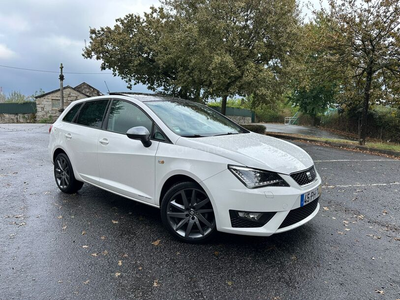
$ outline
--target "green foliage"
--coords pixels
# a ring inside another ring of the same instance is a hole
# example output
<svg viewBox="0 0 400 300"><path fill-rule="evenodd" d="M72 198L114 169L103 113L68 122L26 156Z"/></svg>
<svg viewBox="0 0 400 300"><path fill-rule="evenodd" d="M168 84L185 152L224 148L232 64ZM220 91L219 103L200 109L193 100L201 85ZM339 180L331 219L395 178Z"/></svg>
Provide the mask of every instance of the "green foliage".
<svg viewBox="0 0 400 300"><path fill-rule="evenodd" d="M54 122L53 118L50 116L45 118L44 118L37 121L39 123L50 124Z"/></svg>
<svg viewBox="0 0 400 300"><path fill-rule="evenodd" d="M0 94L0 103L24 103L28 102L35 101L35 97L44 93L44 92L41 88L40 90L35 92L33 95L29 96L27 96L17 91L10 92L8 96L3 95L5 94Z"/></svg>
<svg viewBox="0 0 400 300"><path fill-rule="evenodd" d="M300 111L311 116L314 120L314 125L316 125L317 116L324 113L328 108L329 105L334 102L335 90L334 85L327 86L320 85L309 88L310 89L302 88L294 91L293 94L288 97L289 101L295 105L298 106Z"/></svg>
<svg viewBox="0 0 400 300"><path fill-rule="evenodd" d="M266 127L262 125L246 124L244 125L240 125L243 127L253 132L261 134L265 134L266 128Z"/></svg>
<svg viewBox="0 0 400 300"><path fill-rule="evenodd" d="M10 93L6 99L5 103L23 103L28 101L28 98L24 95L21 93L17 91L14 91Z"/></svg>
<svg viewBox="0 0 400 300"><path fill-rule="evenodd" d="M368 110L371 105L383 99L392 104L400 101L400 97L398 93L400 81L400 2L396 0L362 0L358 1L350 0L345 0L338 2L334 0L328 0L329 8L323 8L315 14L315 38L310 40L310 49L321 57L319 65L325 69L327 75L334 78L335 74L340 74L344 78L341 82L341 94L350 107L360 106L363 108L360 135L360 144L364 144L367 131Z"/></svg>
<svg viewBox="0 0 400 300"><path fill-rule="evenodd" d="M368 112L368 127L369 137L378 139L384 141L400 142L400 110L398 109L387 107L380 105L376 105ZM357 135L359 126L358 121L362 116L362 109L354 110L348 110L341 114L337 113L321 117L321 126L342 131L351 133Z"/></svg>
<svg viewBox="0 0 400 300"><path fill-rule="evenodd" d="M143 17L130 14L118 20L114 28L106 27L90 30L90 45L84 49L83 56L87 58L95 58L102 61L101 69L109 69L126 81L130 88L135 84L142 83L152 90L160 90L168 94L176 95L198 101L221 97L224 102L227 97L237 95L241 96L252 95L255 103L274 102L277 94L282 94L285 71L289 64L290 52L298 39L298 10L295 0L241 0L237 1L217 0L165 0L159 8L152 7L150 13L145 13Z"/></svg>

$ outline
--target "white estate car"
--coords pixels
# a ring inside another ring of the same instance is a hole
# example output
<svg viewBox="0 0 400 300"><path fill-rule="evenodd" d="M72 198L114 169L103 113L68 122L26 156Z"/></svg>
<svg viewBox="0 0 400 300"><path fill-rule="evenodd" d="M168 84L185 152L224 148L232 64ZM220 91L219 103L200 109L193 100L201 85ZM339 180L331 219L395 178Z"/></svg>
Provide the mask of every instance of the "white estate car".
<svg viewBox="0 0 400 300"><path fill-rule="evenodd" d="M185 242L204 242L217 231L244 235L267 236L296 228L311 220L318 212L321 180L309 155L299 147L282 140L250 132L231 121L211 108L191 101L149 94L112 94L103 96L74 101L50 128L49 148L56 182L60 190L66 193L74 193L87 183L136 201L160 208L163 223L172 235Z"/></svg>

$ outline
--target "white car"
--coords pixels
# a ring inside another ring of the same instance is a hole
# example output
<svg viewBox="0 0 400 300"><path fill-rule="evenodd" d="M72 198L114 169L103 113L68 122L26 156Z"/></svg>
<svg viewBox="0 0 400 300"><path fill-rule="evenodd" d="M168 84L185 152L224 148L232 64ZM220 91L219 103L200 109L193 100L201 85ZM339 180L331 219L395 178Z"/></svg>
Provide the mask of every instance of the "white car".
<svg viewBox="0 0 400 300"><path fill-rule="evenodd" d="M163 223L173 236L185 242L202 242L210 238L216 231L253 236L268 236L294 229L308 222L318 213L320 206L318 202L321 190L321 179L316 170L312 159L304 150L288 142L248 131L209 107L190 101L157 95L133 94L114 94L75 101L64 111L50 129L49 148L56 182L60 190L66 193L75 193L86 183L136 201L160 208Z"/></svg>

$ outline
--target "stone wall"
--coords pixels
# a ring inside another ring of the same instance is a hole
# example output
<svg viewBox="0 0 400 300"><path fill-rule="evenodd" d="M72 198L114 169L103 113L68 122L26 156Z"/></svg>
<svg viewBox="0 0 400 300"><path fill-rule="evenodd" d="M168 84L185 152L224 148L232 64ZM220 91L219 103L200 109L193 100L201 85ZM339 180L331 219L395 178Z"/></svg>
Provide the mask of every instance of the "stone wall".
<svg viewBox="0 0 400 300"><path fill-rule="evenodd" d="M37 107L36 119L39 123L42 120L46 120L50 122L55 121L58 116L60 115L59 108L53 106L53 100L57 100L60 101L60 97L61 95L59 90L55 92L50 94L36 99L36 109ZM64 88L64 109L73 101L81 99L86 98L86 96L76 91L71 88Z"/></svg>
<svg viewBox="0 0 400 300"><path fill-rule="evenodd" d="M35 114L6 114L2 113L1 115L0 113L0 123L4 124L7 123L33 123L36 121L35 116Z"/></svg>

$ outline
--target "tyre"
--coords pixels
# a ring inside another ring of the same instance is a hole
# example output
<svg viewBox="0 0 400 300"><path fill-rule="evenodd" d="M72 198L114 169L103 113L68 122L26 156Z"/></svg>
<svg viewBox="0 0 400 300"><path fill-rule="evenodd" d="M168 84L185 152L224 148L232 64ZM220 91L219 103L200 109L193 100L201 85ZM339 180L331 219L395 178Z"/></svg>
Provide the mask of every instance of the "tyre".
<svg viewBox="0 0 400 300"><path fill-rule="evenodd" d="M164 225L174 237L182 241L192 243L201 243L210 239L216 232L216 225L214 211L210 199L202 188L197 184L193 182L182 182L171 187L162 199L161 208L161 217Z"/></svg>
<svg viewBox="0 0 400 300"><path fill-rule="evenodd" d="M67 155L63 153L59 153L55 159L54 164L54 174L56 183L58 187L62 192L70 194L76 192L82 188L84 182L77 181L74 176L73 168Z"/></svg>

